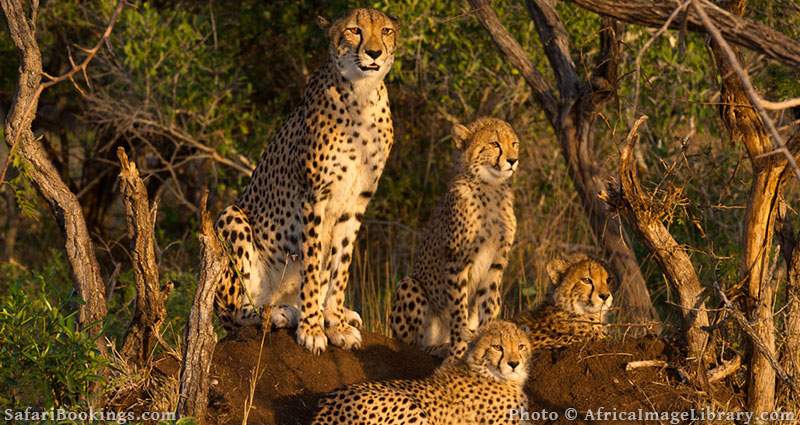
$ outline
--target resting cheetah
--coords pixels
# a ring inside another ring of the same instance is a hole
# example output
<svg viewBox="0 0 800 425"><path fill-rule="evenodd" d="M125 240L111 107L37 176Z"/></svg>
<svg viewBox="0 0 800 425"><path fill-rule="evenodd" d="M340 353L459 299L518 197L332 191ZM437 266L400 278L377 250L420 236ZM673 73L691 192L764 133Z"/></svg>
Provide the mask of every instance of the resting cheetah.
<svg viewBox="0 0 800 425"><path fill-rule="evenodd" d="M457 125L453 126L453 140L461 156L456 162L456 171L447 191L423 232L424 238L416 255L411 275L399 282L395 292L392 325L396 337L406 343L418 345L439 356L462 356L473 331L497 317L501 306L500 288L503 273L516 230L511 178L518 165L518 138L511 126L503 121L491 118L480 118L467 126Z"/></svg>
<svg viewBox="0 0 800 425"><path fill-rule="evenodd" d="M513 321L527 327L533 349L550 349L562 347L589 339L605 337L605 328L603 324L607 322L607 315L613 301L609 286L610 276L603 264L582 254L578 254L567 260L561 259L552 260L548 265L548 273L555 287L548 302L537 309L519 314Z"/></svg>
<svg viewBox="0 0 800 425"><path fill-rule="evenodd" d="M530 343L524 331L510 322L495 321L480 329L476 338L470 344L464 358L442 366L426 379L360 383L338 390L322 400L312 425L336 424L365 425L378 424L460 425L489 424L517 424L521 422L511 413L527 407L527 398L522 388L527 378L530 352Z"/></svg>
<svg viewBox="0 0 800 425"><path fill-rule="evenodd" d="M270 321L276 327L297 327L297 342L314 353L325 351L328 342L347 349L359 347L361 340L359 315L343 306L352 251L365 209L377 186L394 139L392 122L384 77L392 66L397 39L398 26L395 20L374 9L355 9L331 25L323 19L330 41L330 58L308 81L302 105L293 112L263 153L250 182L235 203L222 212L216 224L219 233L232 247L230 267L217 293L217 309L224 324L230 327L258 323L264 306L271 306Z"/></svg>

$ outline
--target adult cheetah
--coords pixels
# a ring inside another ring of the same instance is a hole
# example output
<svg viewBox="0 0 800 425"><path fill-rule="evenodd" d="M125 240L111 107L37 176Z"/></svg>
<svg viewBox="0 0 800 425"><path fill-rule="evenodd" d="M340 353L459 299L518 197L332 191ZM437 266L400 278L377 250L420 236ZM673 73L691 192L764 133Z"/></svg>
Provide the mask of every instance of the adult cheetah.
<svg viewBox="0 0 800 425"><path fill-rule="evenodd" d="M419 345L435 355L460 357L466 348L466 342L477 328L496 318L501 308L500 290L502 277L516 230L511 179L518 165L518 138L511 126L502 120L491 118L480 118L467 126L457 125L453 126L453 140L459 152L454 174L447 191L425 228L421 245L416 254L411 274L398 283L395 293L391 322L395 336L406 343Z"/></svg>
<svg viewBox="0 0 800 425"><path fill-rule="evenodd" d="M605 323L614 298L610 292L611 278L605 266L599 261L582 254L577 254L566 259L558 258L551 261L547 267L549 276L555 286L548 301L538 308L521 313L512 320L528 328L533 350L558 348L593 338L600 339L605 337Z"/></svg>
<svg viewBox="0 0 800 425"><path fill-rule="evenodd" d="M392 18L374 9L355 9L332 24L320 19L330 39L329 60L309 78L302 104L292 113L263 153L251 180L235 203L221 213L216 223L217 232L230 243L230 266L217 292L217 311L224 325L229 328L261 322L261 313L268 310L274 327L297 327L297 342L314 353L325 351L328 342L346 349L360 347L360 315L344 307L344 295L353 248L365 209L377 186L394 139L392 122L384 79L393 64L399 24Z"/></svg>
<svg viewBox="0 0 800 425"><path fill-rule="evenodd" d="M398 380L382 382L369 382L352 385L333 393L320 402L320 407L313 420L311 425L345 424L356 425L386 424L453 425L498 424L516 424L521 423L515 413L527 408L527 398L522 388L527 378L530 353L530 343L524 331L512 323L497 320L481 328L462 359L447 363L436 370L431 377L419 380Z"/></svg>

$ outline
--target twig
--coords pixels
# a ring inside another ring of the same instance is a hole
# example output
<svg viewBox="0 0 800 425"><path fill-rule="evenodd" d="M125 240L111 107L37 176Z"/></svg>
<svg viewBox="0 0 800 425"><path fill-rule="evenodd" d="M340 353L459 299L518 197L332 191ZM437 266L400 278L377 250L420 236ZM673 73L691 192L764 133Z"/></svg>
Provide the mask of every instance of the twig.
<svg viewBox="0 0 800 425"><path fill-rule="evenodd" d="M643 360L639 361L633 361L626 364L625 369L627 373L636 369L653 367L662 368L668 367L668 362L661 360Z"/></svg>
<svg viewBox="0 0 800 425"><path fill-rule="evenodd" d="M791 389L795 394L800 395L800 391L794 381L780 365L766 345L761 340L746 317L735 307L721 289L718 282L714 281L714 287L718 295L722 301L726 310L734 319L749 337L755 346L767 359L777 374Z"/></svg>

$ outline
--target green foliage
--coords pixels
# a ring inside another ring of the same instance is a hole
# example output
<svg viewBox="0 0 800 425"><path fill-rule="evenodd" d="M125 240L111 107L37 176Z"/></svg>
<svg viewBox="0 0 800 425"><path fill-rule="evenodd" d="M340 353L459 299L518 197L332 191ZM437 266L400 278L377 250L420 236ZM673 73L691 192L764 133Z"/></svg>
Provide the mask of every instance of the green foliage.
<svg viewBox="0 0 800 425"><path fill-rule="evenodd" d="M35 274L13 269L11 265L3 265L0 274L8 277L1 282L5 289L0 299L0 374L0 404L8 408L23 408L27 406L40 406L46 409L55 407L84 406L84 398L91 386L102 382L101 371L106 364L96 349L95 341L87 334L77 329L77 312L74 306L54 304L54 299L69 300L69 297L53 297L44 277L51 273ZM54 253L52 258L58 261L59 255Z"/></svg>

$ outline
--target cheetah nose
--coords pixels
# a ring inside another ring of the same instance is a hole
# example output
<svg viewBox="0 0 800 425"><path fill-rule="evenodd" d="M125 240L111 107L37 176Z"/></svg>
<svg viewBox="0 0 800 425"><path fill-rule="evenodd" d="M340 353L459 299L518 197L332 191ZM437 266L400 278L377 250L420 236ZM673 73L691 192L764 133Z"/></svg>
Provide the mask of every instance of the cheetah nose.
<svg viewBox="0 0 800 425"><path fill-rule="evenodd" d="M600 300L606 301L610 296L610 294L606 293L600 293L599 296L602 299Z"/></svg>
<svg viewBox="0 0 800 425"><path fill-rule="evenodd" d="M372 58L372 59L376 59L381 56L382 52L381 50L366 50L366 54Z"/></svg>
<svg viewBox="0 0 800 425"><path fill-rule="evenodd" d="M513 158L515 159L507 159L507 161L509 164L509 165L513 167L515 163L516 164L518 160L519 159Z"/></svg>
<svg viewBox="0 0 800 425"><path fill-rule="evenodd" d="M516 368L519 364L519 362L517 361L509 361L508 364L512 369L512 370Z"/></svg>

